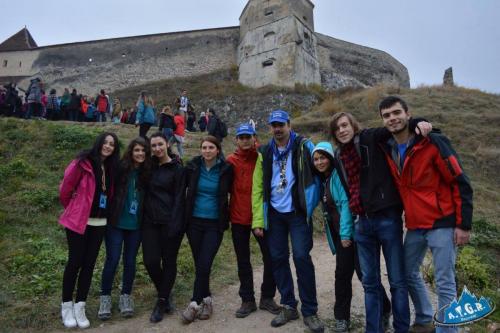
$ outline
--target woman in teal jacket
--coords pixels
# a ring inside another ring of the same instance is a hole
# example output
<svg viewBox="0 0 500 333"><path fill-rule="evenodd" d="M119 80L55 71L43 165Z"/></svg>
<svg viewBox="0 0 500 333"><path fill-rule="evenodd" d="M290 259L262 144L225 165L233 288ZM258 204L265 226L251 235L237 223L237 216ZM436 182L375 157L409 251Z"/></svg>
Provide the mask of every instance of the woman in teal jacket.
<svg viewBox="0 0 500 333"><path fill-rule="evenodd" d="M327 142L319 142L313 150L312 158L315 169L322 181L321 196L325 228L328 241L332 254L336 254L335 287L335 296L334 315L336 320L335 327L335 332L348 332L350 324L350 310L352 295L352 278L355 270L360 281L361 275L356 248L353 239L353 218L350 210L347 184L335 160L332 145ZM390 303L383 289L384 305L384 310L388 307L390 316ZM388 320L387 313L383 318Z"/></svg>
<svg viewBox="0 0 500 333"><path fill-rule="evenodd" d="M140 95L137 104L136 103L137 111L135 126L140 126L139 132L139 136L145 138L147 133L151 127L155 124L156 120L156 112L153 99L147 93L143 91Z"/></svg>

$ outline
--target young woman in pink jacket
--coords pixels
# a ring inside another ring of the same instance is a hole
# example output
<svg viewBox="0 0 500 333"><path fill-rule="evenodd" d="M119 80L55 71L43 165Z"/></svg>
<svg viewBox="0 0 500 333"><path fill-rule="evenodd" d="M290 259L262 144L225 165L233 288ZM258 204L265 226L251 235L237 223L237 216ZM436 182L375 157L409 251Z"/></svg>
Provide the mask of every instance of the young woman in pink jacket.
<svg viewBox="0 0 500 333"><path fill-rule="evenodd" d="M98 136L92 148L81 152L69 165L65 171L63 180L60 186L60 200L65 210L58 220L65 228L68 245L68 258L63 277L63 290L61 310L63 324L67 327L76 327L85 328L91 326L85 314L85 305L91 282L93 271L106 228L108 209L113 193L114 177L119 161L119 144L117 136L113 133L104 133ZM76 296L75 303L73 303L73 295L76 284Z"/></svg>

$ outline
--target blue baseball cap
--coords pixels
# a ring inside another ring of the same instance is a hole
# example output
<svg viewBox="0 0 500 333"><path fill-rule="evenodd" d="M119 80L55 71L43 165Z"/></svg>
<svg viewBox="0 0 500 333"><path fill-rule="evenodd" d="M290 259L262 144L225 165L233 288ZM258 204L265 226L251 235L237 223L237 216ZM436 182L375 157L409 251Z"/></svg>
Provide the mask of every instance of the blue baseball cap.
<svg viewBox="0 0 500 333"><path fill-rule="evenodd" d="M289 120L289 116L287 112L283 110L274 110L270 115L268 119L268 124L270 124L274 122L285 123L287 123Z"/></svg>
<svg viewBox="0 0 500 333"><path fill-rule="evenodd" d="M252 125L251 125L248 123L242 123L244 124L240 124L236 131L236 136L243 135L254 135L256 134L255 130Z"/></svg>

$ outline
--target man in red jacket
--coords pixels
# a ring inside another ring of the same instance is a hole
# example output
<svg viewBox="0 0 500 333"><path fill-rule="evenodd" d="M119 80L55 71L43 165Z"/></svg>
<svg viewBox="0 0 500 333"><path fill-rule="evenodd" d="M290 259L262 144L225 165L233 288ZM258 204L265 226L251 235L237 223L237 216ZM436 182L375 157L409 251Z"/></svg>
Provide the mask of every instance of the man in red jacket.
<svg viewBox="0 0 500 333"><path fill-rule="evenodd" d="M237 318L244 318L257 309L254 295L253 272L250 260L250 239L252 219L252 208L251 204L252 188L252 179L258 155L256 148L255 129L249 124L243 124L238 127L236 134L236 141L237 147L236 151L228 156L227 162L231 164L235 171L230 200L230 217L233 243L237 258L240 285L239 294L242 299L242 304L235 314ZM266 241L263 237L255 237L261 250L264 265L263 282L261 286L261 295L259 308L275 314L279 314L280 308L274 301L276 287L271 266L271 259Z"/></svg>
<svg viewBox="0 0 500 333"><path fill-rule="evenodd" d="M469 241L472 218L472 187L458 160L458 156L445 136L437 133L430 133L428 137L416 136L409 131L408 122L411 116L405 101L395 96L389 96L379 103L379 109L384 125L392 134L392 138L382 143L391 172L402 198L405 214L405 223L408 230L404 241L405 271L408 288L416 313L415 321L409 332L432 332L434 328L432 324L434 313L420 272L420 268L428 247L432 253L438 301L438 309L450 304L456 296L455 268L456 246L465 244ZM437 327L435 332L457 332L456 328Z"/></svg>

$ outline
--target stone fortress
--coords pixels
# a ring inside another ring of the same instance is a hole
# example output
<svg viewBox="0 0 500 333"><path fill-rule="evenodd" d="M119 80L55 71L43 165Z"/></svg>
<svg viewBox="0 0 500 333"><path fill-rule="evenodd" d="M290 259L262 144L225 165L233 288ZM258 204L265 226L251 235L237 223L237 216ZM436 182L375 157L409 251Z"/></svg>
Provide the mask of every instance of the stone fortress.
<svg viewBox="0 0 500 333"><path fill-rule="evenodd" d="M385 52L340 40L315 32L314 27L314 4L309 0L249 0L240 17L240 26L221 28L147 35L53 45L38 47L27 28L23 29L0 44L0 83L14 82L26 89L32 77L41 77L48 87L57 89L61 92L64 87L74 88L85 94L94 94L102 88L112 91L118 89L159 80L202 75L222 70L238 68L240 82L244 85L256 88L268 85L293 87L297 84L318 84L327 89L335 89L349 86L366 87L381 84L409 87L409 77L407 69L394 58Z"/></svg>

